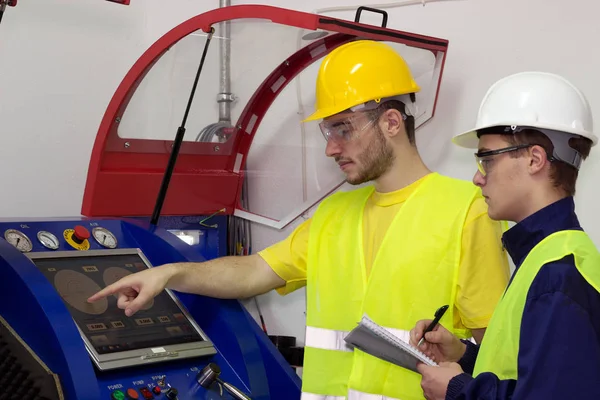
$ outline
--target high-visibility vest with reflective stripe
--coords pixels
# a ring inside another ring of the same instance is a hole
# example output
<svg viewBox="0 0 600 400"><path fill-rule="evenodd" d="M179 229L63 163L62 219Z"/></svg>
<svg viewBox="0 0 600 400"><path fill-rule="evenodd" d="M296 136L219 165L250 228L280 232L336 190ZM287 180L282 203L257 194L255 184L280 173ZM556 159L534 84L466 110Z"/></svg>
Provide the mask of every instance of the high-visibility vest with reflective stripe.
<svg viewBox="0 0 600 400"><path fill-rule="evenodd" d="M518 358L521 322L528 292L533 280L544 265L561 259L573 253L576 267L587 282L600 292L600 254L594 244L585 232L572 230L555 233L547 237L533 248L517 271L510 285L495 310L481 345L474 370L474 377L484 372L492 372L501 379L518 379ZM556 345L569 346L568 342Z"/></svg>
<svg viewBox="0 0 600 400"><path fill-rule="evenodd" d="M301 400L364 400L399 400L401 399L391 398L391 397L374 394L365 393L350 389L346 396L336 396L320 395L303 392L302 395Z"/></svg>
<svg viewBox="0 0 600 400"><path fill-rule="evenodd" d="M321 203L311 221L307 268L307 330L303 376L303 391L306 396L355 396L359 393L373 394L406 400L423 399L420 383L420 375L345 346L343 338L366 314L380 325L407 339L408 333L419 319L430 318L439 307L446 304L450 306L440 323L460 337L470 337L470 332L453 330L454 309L463 225L470 205L479 191L471 183L431 173L407 199L390 225L376 256L367 281L363 245L363 213L365 204L373 191L372 187L334 194Z"/></svg>

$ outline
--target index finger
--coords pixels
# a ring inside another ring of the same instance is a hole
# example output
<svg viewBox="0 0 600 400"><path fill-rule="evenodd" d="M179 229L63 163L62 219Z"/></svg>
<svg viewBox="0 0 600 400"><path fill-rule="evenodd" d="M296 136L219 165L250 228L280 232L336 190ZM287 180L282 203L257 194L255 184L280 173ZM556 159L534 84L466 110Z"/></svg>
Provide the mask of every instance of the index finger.
<svg viewBox="0 0 600 400"><path fill-rule="evenodd" d="M122 289L127 286L127 282L118 281L104 288L88 298L87 301L91 303L101 299L117 293Z"/></svg>
<svg viewBox="0 0 600 400"><path fill-rule="evenodd" d="M418 342L422 337L425 330L431 321L432 320L421 320L416 323L416 324L414 328L410 331L410 343L416 346Z"/></svg>

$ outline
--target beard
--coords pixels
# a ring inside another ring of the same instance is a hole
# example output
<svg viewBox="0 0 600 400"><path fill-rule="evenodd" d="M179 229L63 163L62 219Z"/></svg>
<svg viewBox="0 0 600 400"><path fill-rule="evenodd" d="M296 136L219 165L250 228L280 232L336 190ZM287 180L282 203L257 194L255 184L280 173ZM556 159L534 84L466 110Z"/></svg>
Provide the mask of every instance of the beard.
<svg viewBox="0 0 600 400"><path fill-rule="evenodd" d="M358 165L362 166L355 177L347 177L346 181L353 185L357 185L377 179L390 169L395 158L394 154L392 149L386 141L384 135L377 125L374 140L369 143L362 153L357 156Z"/></svg>

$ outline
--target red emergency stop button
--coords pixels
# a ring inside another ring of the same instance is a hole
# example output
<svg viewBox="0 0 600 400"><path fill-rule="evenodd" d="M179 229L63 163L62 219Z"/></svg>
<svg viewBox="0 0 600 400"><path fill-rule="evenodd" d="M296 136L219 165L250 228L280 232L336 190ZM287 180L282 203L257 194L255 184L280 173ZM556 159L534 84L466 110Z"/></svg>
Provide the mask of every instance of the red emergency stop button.
<svg viewBox="0 0 600 400"><path fill-rule="evenodd" d="M126 395L127 393L127 398L130 399L135 400L139 399L139 395L137 391L134 389L131 388L127 390Z"/></svg>
<svg viewBox="0 0 600 400"><path fill-rule="evenodd" d="M76 226L75 225L73 236L72 235L73 240L79 244L83 243L86 240L90 238L90 232L84 227L80 225Z"/></svg>

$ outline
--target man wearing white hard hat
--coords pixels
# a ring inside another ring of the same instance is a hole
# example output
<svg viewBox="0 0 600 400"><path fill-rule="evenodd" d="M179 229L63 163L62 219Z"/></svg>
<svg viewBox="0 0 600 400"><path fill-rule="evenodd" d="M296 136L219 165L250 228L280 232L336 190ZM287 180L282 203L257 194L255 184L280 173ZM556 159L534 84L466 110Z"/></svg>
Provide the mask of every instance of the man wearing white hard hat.
<svg viewBox="0 0 600 400"><path fill-rule="evenodd" d="M600 399L600 252L579 224L574 204L575 185L581 163L596 143L590 106L582 92L564 78L550 73L524 72L501 79L490 88L480 107L476 128L454 138L456 145L477 149L476 157L478 169L472 181L481 188L493 219L517 222L503 237L503 242L516 267L508 287L495 311L482 344L478 346L457 338L440 326L426 335L421 349L439 362L439 367L419 365L425 397L430 400L479 399ZM429 321L420 321L411 332L411 343L417 344Z"/></svg>

